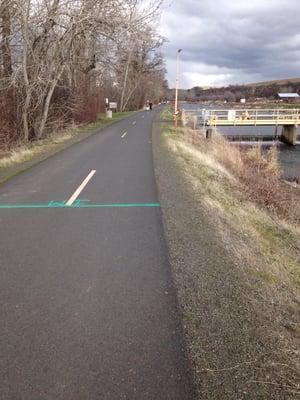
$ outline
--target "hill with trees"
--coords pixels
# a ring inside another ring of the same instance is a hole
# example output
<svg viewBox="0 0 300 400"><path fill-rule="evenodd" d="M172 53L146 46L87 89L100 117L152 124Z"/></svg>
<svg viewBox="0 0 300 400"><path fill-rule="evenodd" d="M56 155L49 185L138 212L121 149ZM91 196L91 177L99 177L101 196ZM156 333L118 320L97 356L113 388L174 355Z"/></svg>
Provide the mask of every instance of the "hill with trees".
<svg viewBox="0 0 300 400"><path fill-rule="evenodd" d="M300 93L300 78L295 78L293 79L288 79L275 81L263 82L241 85L231 85L227 87L214 87L208 88L194 87L190 89L179 91L179 99L182 100L191 102L212 101L224 101L233 102L240 101L240 99L245 98L249 101L255 101L258 99L274 100L279 92L296 92ZM169 100L173 99L175 95L175 89L170 89L168 93Z"/></svg>

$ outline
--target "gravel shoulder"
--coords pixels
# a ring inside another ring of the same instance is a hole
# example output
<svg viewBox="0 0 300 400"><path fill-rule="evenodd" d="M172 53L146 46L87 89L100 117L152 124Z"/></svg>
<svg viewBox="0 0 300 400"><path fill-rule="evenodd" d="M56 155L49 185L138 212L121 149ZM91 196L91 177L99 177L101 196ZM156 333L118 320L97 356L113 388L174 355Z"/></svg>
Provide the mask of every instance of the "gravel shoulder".
<svg viewBox="0 0 300 400"><path fill-rule="evenodd" d="M232 247L239 245L241 232L230 230L226 220L218 217L206 207L203 201L204 190L190 174L189 167L190 160L186 160L170 149L166 134L162 134L162 123L157 120L153 128L153 148L157 185L162 208L165 233L169 249L169 256L180 305L188 351L193 368L199 399L248 399L299 399L299 372L289 361L291 352L295 353L295 337L289 334L279 319L277 304L270 305L266 298L265 288L255 276L244 276L249 260L237 257Z"/></svg>

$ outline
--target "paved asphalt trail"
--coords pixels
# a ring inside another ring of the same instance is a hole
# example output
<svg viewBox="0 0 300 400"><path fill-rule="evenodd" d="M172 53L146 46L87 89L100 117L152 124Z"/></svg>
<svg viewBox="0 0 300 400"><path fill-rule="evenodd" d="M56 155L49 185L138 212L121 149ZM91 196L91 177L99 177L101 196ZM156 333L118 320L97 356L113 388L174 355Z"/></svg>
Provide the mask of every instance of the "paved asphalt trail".
<svg viewBox="0 0 300 400"><path fill-rule="evenodd" d="M188 400L193 399L191 380L183 349L181 328L163 234L159 207L97 208L44 208L0 209L0 400L79 400L114 399ZM122 121L54 156L0 186L0 204L47 204L52 201L67 201L92 170L97 171L78 198L84 204L156 203L157 199L152 160L151 128L155 111L139 113Z"/></svg>

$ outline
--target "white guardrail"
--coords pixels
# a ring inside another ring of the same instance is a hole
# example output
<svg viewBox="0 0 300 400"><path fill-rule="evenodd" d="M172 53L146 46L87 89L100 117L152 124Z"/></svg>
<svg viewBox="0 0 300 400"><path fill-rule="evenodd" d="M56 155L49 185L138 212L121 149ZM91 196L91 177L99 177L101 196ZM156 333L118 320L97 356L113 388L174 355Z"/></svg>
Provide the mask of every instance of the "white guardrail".
<svg viewBox="0 0 300 400"><path fill-rule="evenodd" d="M200 126L215 126L222 125L224 126L244 125L296 125L300 124L300 109L246 109L216 110L203 109L199 110L182 110L182 120L184 126L189 126L194 129Z"/></svg>

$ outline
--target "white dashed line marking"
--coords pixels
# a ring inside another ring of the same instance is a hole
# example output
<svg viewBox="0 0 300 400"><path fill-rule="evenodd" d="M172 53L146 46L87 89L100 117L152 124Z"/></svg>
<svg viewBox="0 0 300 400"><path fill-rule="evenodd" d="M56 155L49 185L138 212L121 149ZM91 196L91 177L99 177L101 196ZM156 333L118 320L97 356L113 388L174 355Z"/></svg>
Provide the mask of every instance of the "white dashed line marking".
<svg viewBox="0 0 300 400"><path fill-rule="evenodd" d="M127 132L124 132L121 137L122 138L124 138L127 134Z"/></svg>

